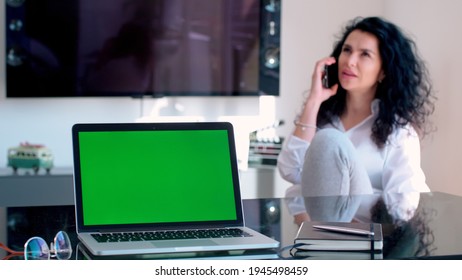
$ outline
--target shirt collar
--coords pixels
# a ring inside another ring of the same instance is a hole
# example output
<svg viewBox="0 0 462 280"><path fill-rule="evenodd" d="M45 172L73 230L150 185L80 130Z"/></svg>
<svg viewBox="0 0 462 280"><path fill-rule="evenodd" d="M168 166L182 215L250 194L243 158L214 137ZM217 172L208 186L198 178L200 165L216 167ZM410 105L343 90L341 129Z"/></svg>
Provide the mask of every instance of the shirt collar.
<svg viewBox="0 0 462 280"><path fill-rule="evenodd" d="M374 119L378 116L379 111L380 101L379 99L374 99L371 103L371 115L364 120L364 121L352 128L353 130L357 127L361 126L369 120ZM333 126L340 130L345 131L339 117L337 116L336 116L332 124Z"/></svg>

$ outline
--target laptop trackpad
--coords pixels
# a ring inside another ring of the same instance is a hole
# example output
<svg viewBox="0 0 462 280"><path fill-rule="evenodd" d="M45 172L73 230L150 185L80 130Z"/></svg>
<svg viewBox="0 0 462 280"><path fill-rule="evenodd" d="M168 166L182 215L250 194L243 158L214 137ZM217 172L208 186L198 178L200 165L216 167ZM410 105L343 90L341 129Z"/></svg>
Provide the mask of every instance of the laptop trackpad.
<svg viewBox="0 0 462 280"><path fill-rule="evenodd" d="M217 245L217 243L211 240L210 240L204 239L206 240L180 240L162 241L152 242L152 244L156 247L162 248L173 247L171 248L178 247L189 247L194 246L192 247L210 246Z"/></svg>

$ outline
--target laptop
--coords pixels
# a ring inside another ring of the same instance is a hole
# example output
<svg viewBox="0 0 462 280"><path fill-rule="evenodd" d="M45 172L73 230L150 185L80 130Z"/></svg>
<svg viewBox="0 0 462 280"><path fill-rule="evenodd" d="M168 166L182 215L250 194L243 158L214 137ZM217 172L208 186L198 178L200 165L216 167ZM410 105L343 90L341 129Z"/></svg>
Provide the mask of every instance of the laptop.
<svg viewBox="0 0 462 280"><path fill-rule="evenodd" d="M245 226L241 199L233 128L231 124L226 122L193 122L189 123L149 123L75 124L72 129L74 164L74 180L77 236L93 255L119 255L263 249L279 248L279 242Z"/></svg>

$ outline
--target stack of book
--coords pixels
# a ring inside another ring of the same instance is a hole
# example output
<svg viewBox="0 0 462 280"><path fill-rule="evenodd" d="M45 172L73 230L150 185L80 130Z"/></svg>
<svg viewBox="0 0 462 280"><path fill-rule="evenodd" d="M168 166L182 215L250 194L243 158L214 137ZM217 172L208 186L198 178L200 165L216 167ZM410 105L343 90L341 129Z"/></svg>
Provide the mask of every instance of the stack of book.
<svg viewBox="0 0 462 280"><path fill-rule="evenodd" d="M282 140L279 139L275 140L251 140L249 144L249 153L248 162L251 166L253 164L264 165L277 165L277 160L278 156L281 151L282 147Z"/></svg>
<svg viewBox="0 0 462 280"><path fill-rule="evenodd" d="M284 138L277 136L275 128L276 128L284 124L284 121L278 120L273 124L269 126L256 130L250 133L249 138L250 142L249 144L249 148L248 165L277 165L277 160L278 156L281 151Z"/></svg>
<svg viewBox="0 0 462 280"><path fill-rule="evenodd" d="M333 222L311 222L304 222L300 228L294 241L295 252L292 254L296 257L328 259L382 259L383 237L381 224L373 223L355 223Z"/></svg>

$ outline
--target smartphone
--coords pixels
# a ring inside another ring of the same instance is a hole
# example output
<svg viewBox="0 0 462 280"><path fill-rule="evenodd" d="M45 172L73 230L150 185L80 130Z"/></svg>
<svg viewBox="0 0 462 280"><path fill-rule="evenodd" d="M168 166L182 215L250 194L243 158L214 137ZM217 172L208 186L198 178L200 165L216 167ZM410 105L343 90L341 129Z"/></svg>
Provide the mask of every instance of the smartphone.
<svg viewBox="0 0 462 280"><path fill-rule="evenodd" d="M333 65L325 65L324 68L324 72L322 78L322 84L324 88L329 88L338 83L337 65L335 64L331 64Z"/></svg>

